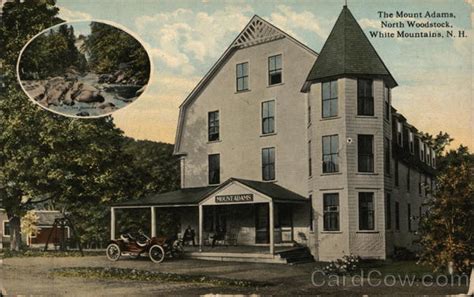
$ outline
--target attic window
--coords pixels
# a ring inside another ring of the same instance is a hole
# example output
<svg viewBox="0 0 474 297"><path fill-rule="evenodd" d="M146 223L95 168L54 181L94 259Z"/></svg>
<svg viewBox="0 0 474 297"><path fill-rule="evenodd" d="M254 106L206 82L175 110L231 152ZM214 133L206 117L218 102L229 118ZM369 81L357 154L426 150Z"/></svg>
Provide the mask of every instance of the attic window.
<svg viewBox="0 0 474 297"><path fill-rule="evenodd" d="M269 85L273 85L282 83L282 58L281 54L269 57L268 60L269 82Z"/></svg>
<svg viewBox="0 0 474 297"><path fill-rule="evenodd" d="M244 62L246 63L237 64L236 67L236 85L237 91L242 91L247 90L249 89L248 84L248 62Z"/></svg>

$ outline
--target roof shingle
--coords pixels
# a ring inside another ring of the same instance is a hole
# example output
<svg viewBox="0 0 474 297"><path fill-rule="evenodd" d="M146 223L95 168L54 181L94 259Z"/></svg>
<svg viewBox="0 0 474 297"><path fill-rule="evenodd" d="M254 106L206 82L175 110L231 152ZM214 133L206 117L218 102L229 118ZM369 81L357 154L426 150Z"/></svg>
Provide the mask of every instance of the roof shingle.
<svg viewBox="0 0 474 297"><path fill-rule="evenodd" d="M336 78L346 76L371 76L383 78L387 85L392 88L398 85L393 77L348 8L344 6L331 32L324 45L307 78L307 82L313 83L321 81L325 79Z"/></svg>

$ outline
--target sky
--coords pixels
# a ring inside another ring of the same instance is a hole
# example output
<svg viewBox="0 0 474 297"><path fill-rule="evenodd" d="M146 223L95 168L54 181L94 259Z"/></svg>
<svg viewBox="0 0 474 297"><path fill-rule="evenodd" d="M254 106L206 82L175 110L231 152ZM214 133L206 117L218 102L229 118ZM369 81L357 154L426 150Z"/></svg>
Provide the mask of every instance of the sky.
<svg viewBox="0 0 474 297"><path fill-rule="evenodd" d="M60 9L60 17L66 20L94 19L111 21L130 31L143 42L152 59L154 67L152 79L145 93L131 105L114 113L115 122L129 137L174 143L179 107L181 103L244 27L253 15L257 14L316 51L320 51L341 10L345 0L295 0L291 1L197 0L135 0L59 0L57 5ZM473 0L347 0L349 8L367 35L370 30L381 30L394 33L397 29L382 29L378 11L431 12L451 12L457 17L446 20L453 24L453 31L464 30L469 38L407 39L395 39L369 38L371 42L399 84L392 92L392 105L407 118L408 122L424 132L436 134L441 130L447 132L455 139L453 146L461 144L474 148L474 107L472 97L472 36Z"/></svg>

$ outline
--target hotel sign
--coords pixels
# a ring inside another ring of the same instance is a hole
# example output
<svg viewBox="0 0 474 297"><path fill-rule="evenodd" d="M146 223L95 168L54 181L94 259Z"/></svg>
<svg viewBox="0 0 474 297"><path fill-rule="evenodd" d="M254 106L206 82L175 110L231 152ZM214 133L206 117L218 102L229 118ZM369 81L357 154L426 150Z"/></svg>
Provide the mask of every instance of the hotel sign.
<svg viewBox="0 0 474 297"><path fill-rule="evenodd" d="M254 200L253 194L237 194L233 195L223 195L215 196L215 202L218 203L225 203L246 202L250 202Z"/></svg>

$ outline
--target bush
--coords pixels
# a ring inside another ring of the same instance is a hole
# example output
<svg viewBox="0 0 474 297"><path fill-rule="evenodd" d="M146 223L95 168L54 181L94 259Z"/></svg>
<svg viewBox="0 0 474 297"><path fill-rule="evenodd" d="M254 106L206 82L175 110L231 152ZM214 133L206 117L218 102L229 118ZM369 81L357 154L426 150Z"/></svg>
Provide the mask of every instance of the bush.
<svg viewBox="0 0 474 297"><path fill-rule="evenodd" d="M323 271L328 275L334 274L336 275L340 275L349 274L354 272L357 270L359 262L360 262L360 257L352 254L348 255L346 255L341 258L343 259L338 259L334 261L331 261L327 266L323 267Z"/></svg>

